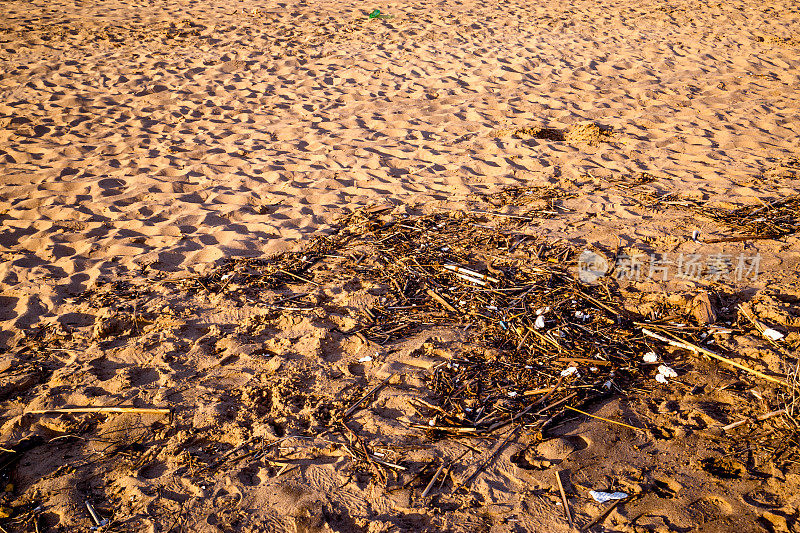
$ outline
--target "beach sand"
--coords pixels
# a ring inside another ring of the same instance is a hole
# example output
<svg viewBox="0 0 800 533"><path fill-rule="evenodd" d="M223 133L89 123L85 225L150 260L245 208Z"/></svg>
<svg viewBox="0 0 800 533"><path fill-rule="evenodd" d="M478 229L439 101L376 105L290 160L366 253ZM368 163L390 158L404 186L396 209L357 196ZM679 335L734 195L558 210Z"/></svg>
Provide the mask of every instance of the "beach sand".
<svg viewBox="0 0 800 533"><path fill-rule="evenodd" d="M617 395L594 406L596 415L652 428L647 435L586 417L574 419L543 443L522 431L460 498L430 501L419 497L432 473L415 474L467 449L451 442L411 442L397 418L418 416L404 396L424 396L425 382L417 377L385 388L353 418L361 433L380 440L385 459L406 469L392 489L357 468L336 434L320 437L329 421L318 410L336 411L382 381L391 365L413 365L421 373L456 356L469 343L457 330L433 328L387 348L341 333L356 328L377 296L356 279L293 287L321 305L315 312L276 315L181 282L207 274L229 258L261 258L302 247L333 230L342 216L371 205L389 206L394 216L487 210L486 225L517 220L515 230L554 242L619 254L760 257L758 275L739 279L642 279L626 285L631 299L645 302L712 291L716 303L749 301L759 320L788 334L777 348L736 322L729 346L752 365L784 376L800 341L800 239L795 235L723 241L740 234L708 213L761 207L800 194L800 8L793 1L702 3L681 0L592 2L395 2L384 7L341 0L267 4L250 1L5 1L0 3L0 411L0 447L16 450L14 462L1 463L0 527L18 531L77 531L93 524L83 501L90 500L117 531L569 531L554 473L561 470L575 523L583 527L605 510L586 491L621 489L638 497L617 506L598 528L613 531L797 531L800 477L790 466L757 459L745 436L732 448L703 431L737 421L737 412L767 412L782 396L771 384L693 356L671 352L683 375L673 386ZM116 405L171 408L175 414L23 415L31 409ZM461 481L497 443L495 437L468 441L477 451L446 474ZM503 197L508 190L534 191L541 197L533 207ZM242 458L256 438L272 447ZM392 18L367 18L376 6ZM272 303L290 292L264 292Z"/></svg>

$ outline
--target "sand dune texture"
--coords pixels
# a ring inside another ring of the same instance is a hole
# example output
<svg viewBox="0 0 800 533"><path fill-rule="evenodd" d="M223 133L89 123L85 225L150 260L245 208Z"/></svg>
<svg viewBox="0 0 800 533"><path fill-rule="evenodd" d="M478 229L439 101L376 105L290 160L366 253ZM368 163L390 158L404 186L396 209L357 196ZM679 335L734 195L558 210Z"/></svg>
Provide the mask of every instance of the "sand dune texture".
<svg viewBox="0 0 800 533"><path fill-rule="evenodd" d="M761 277L744 281L648 280L632 285L638 292L712 290L749 299L762 320L787 332L787 353L797 347L800 241L794 234L744 241L716 213L761 206L800 195L800 6L795 1L702 3L685 0L395 2L382 7L343 0L258 3L245 1L0 1L0 351L0 445L26 455L10 469L0 463L0 481L10 485L0 499L0 524L7 530L74 531L92 524L83 501L91 500L112 523L108 531L546 531L569 530L550 464L573 473L564 477L576 520L583 526L604 509L586 497L586 487L647 492L638 505L620 505L601 526L617 531L781 531L798 525L798 473L740 470L740 466L701 467L680 460L697 449L747 462L747 449L681 439L702 428L732 422L743 397L777 399L776 392L750 383L736 396L737 374L687 365L686 390L705 389L688 398L683 390L652 392L651 401L614 398L596 412L614 419L636 412L672 429L670 439L647 438L583 419L554 441L520 441L497 460L469 498L429 506L418 498L432 471L395 491L379 489L330 441L309 439L330 421L318 412L339 410L404 364L426 371L469 348L459 329L433 329L404 340L374 364L357 361L385 349L351 334L378 297L356 279L268 291L269 311L258 302L235 302L189 281L233 258L260 258L302 246L333 229L341 216L370 205L391 205L395 217L445 211L491 211L484 224L510 224L523 235L614 252L761 255ZM31 409L120 404L176 408L175 420L156 415L24 416ZM378 410L359 419L362 431L377 437L403 433L389 418L415 412L396 393L384 392ZM410 443L398 437L387 460L429 467L468 448L447 444L397 451ZM752 332L731 343L778 375L787 369ZM272 443L280 454L226 462L255 439ZM292 298L302 292L305 306L326 304L320 315L292 311ZM424 399L424 381L399 383ZM722 416L707 407L715 400L730 406ZM392 18L366 18L376 6Z"/></svg>

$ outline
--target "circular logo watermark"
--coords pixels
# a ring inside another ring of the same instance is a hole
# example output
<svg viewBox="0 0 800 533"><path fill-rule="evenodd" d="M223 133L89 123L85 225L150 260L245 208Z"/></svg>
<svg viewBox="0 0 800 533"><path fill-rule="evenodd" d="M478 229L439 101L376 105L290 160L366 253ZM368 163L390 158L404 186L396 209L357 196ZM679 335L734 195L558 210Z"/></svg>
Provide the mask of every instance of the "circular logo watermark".
<svg viewBox="0 0 800 533"><path fill-rule="evenodd" d="M610 270L608 262L604 256L588 250L583 250L578 259L578 278L584 283L589 284L593 284L597 283L599 279L605 276Z"/></svg>

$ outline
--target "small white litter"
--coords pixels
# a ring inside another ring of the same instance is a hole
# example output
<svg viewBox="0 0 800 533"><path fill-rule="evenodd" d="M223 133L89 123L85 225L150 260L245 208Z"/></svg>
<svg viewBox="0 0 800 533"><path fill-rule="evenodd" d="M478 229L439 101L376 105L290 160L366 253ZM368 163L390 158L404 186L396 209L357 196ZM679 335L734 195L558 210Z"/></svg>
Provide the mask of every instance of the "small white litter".
<svg viewBox="0 0 800 533"><path fill-rule="evenodd" d="M628 494L621 492L615 492L611 493L599 491L590 490L589 493L592 498L599 503L604 503L613 500L620 500L628 497Z"/></svg>
<svg viewBox="0 0 800 533"><path fill-rule="evenodd" d="M534 323L534 327L537 329L543 329L545 326L545 320L543 316L539 315L536 319Z"/></svg>
<svg viewBox="0 0 800 533"><path fill-rule="evenodd" d="M658 358L657 354L651 351L646 353L643 357L643 361L646 363L653 363L657 362Z"/></svg>
<svg viewBox="0 0 800 533"><path fill-rule="evenodd" d="M370 362L372 361L372 357L370 356L365 356L361 358L358 361L362 363L366 362Z"/></svg>
<svg viewBox="0 0 800 533"><path fill-rule="evenodd" d="M574 366L570 366L563 370L560 374L563 377L567 377L574 374L577 377L579 377L578 369Z"/></svg>
<svg viewBox="0 0 800 533"><path fill-rule="evenodd" d="M772 328L768 328L763 331L763 336L771 340L775 341L780 340L784 338L784 334Z"/></svg>

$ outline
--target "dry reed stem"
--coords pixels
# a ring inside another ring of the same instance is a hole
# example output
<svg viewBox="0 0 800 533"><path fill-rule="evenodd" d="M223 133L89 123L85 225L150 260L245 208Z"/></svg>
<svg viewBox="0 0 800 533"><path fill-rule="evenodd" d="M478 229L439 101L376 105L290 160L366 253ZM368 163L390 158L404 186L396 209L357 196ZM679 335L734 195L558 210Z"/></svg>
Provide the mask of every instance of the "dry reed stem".
<svg viewBox="0 0 800 533"><path fill-rule="evenodd" d="M570 528L574 527L572 516L568 500L565 493L560 475L561 473L560 471L556 471L555 474L556 479L558 488L561 496L562 502L564 508L564 512L568 520Z"/></svg>
<svg viewBox="0 0 800 533"><path fill-rule="evenodd" d="M586 412L576 408L570 406L566 406L566 408L579 413L595 419L607 422L613 424L639 431L644 431L644 428L635 427L624 423L612 420L595 415Z"/></svg>
<svg viewBox="0 0 800 533"><path fill-rule="evenodd" d="M43 414L61 414L70 413L77 414L100 413L126 413L149 414L170 414L172 411L168 408L147 408L125 407L84 407L80 408L68 408L54 409L34 410L26 411L24 415Z"/></svg>

